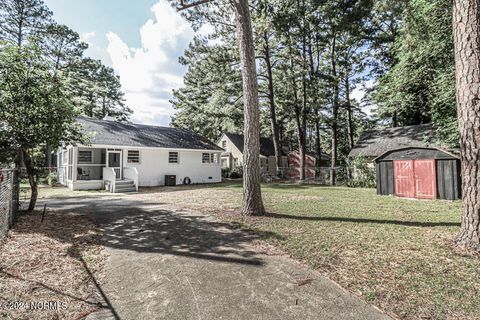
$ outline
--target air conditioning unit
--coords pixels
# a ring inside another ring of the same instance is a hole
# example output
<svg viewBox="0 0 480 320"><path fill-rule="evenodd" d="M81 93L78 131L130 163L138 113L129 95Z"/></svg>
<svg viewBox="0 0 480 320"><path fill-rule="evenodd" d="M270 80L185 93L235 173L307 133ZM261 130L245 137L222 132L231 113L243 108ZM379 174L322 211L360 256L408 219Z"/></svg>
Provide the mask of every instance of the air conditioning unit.
<svg viewBox="0 0 480 320"><path fill-rule="evenodd" d="M175 186L176 184L176 175L165 175L165 186Z"/></svg>

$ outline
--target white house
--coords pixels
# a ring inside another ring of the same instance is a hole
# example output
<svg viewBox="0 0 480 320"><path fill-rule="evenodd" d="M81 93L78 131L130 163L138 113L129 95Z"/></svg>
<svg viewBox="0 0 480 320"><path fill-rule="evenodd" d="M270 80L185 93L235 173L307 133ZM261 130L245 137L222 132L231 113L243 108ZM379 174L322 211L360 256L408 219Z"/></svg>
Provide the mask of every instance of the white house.
<svg viewBox="0 0 480 320"><path fill-rule="evenodd" d="M156 186L168 184L186 184L215 183L221 181L221 170L220 157L222 149L204 138L188 130L175 128L145 125L104 120L96 120L82 117L78 119L90 141L88 145L70 145L59 148L57 153L58 173L59 182L73 190L96 189L106 188L112 192L133 191L139 187Z"/></svg>
<svg viewBox="0 0 480 320"><path fill-rule="evenodd" d="M224 133L220 138L217 143L217 145L226 151L221 154L221 162L222 168L226 168L233 169L242 165L244 144L244 135L229 133ZM274 146L272 141L270 138L260 137L260 161L261 173L265 174L266 173L272 175L277 175L277 171ZM288 167L287 157L282 150L281 163L281 168Z"/></svg>

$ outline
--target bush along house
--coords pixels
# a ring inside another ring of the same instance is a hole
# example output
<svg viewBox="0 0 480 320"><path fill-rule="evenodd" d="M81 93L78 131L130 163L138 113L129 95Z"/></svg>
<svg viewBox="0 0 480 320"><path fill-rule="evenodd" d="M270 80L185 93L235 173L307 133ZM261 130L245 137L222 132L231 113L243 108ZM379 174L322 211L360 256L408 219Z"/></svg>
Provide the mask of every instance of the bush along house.
<svg viewBox="0 0 480 320"><path fill-rule="evenodd" d="M57 153L58 173L59 182L73 190L98 189L106 188L112 192L134 191L141 187L182 184L189 184L214 183L221 182L221 172L220 155L223 150L208 140L188 130L175 128L145 125L105 120L97 120L83 117L78 119L90 141L88 145L68 145L59 148Z"/></svg>

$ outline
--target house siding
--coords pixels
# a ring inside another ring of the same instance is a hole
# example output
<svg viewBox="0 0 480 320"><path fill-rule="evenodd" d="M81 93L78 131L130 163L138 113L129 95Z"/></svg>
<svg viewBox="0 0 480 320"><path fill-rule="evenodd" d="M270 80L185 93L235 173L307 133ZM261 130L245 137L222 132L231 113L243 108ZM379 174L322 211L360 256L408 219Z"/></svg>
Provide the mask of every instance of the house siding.
<svg viewBox="0 0 480 320"><path fill-rule="evenodd" d="M73 156L76 160L76 153L80 150L104 148L116 149L122 151L122 168L137 168L138 174L138 187L146 187L161 186L165 184L165 175L176 175L176 184L182 184L185 177L189 177L192 184L213 183L221 182L221 174L220 151L203 150L168 149L133 147L127 147L96 145L93 145L88 147L84 146L76 147L67 147L68 155ZM72 169L72 179L67 179L68 164L63 164L59 169L62 173L60 182L73 190L101 189L105 186L103 180L77 180L76 174L75 163ZM140 163L128 163L127 158L128 150L138 150L140 153ZM217 154L217 163L202 163L202 153ZM178 152L179 156L179 164L173 164L168 162L169 152ZM98 157L97 152L93 152L93 162L98 163ZM64 152L60 147L58 153ZM59 159L63 160L59 154Z"/></svg>
<svg viewBox="0 0 480 320"><path fill-rule="evenodd" d="M217 144L219 147L223 148L224 141L225 143L225 148L224 148L226 152L230 152L230 156L228 157L224 156L223 159L228 159L223 167L233 169L235 166L235 159L238 159L238 166L241 166L243 162L243 155L233 143L226 135L223 135Z"/></svg>
<svg viewBox="0 0 480 320"><path fill-rule="evenodd" d="M182 184L185 177L189 177L194 184L209 183L216 183L221 182L221 166L219 156L221 153L203 150L193 151L168 150L133 148L125 148L123 153L126 154L129 149L140 151L140 163L127 163L126 157L123 157L123 167L136 167L139 175L139 186L144 187L165 185L164 175L176 175L176 184ZM218 163L202 163L202 153L218 153ZM168 163L168 156L170 151L174 151L179 153L179 164Z"/></svg>

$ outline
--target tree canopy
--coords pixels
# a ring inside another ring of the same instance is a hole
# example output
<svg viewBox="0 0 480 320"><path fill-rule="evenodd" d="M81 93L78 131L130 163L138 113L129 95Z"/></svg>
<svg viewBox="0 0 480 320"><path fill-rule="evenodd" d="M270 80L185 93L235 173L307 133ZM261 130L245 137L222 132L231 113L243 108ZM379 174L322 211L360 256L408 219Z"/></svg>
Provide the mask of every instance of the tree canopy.
<svg viewBox="0 0 480 320"><path fill-rule="evenodd" d="M15 163L17 167L25 167L32 191L29 210L34 210L37 194L37 184L39 168L50 165L51 151L62 143L84 140L76 123L76 117L82 115L98 118L109 116L125 121L132 112L126 105L119 79L112 68L105 66L99 61L86 57L84 53L88 46L80 40L79 35L67 26L58 24L53 20L52 13L42 0L0 0L0 128L0 163L7 164Z"/></svg>

